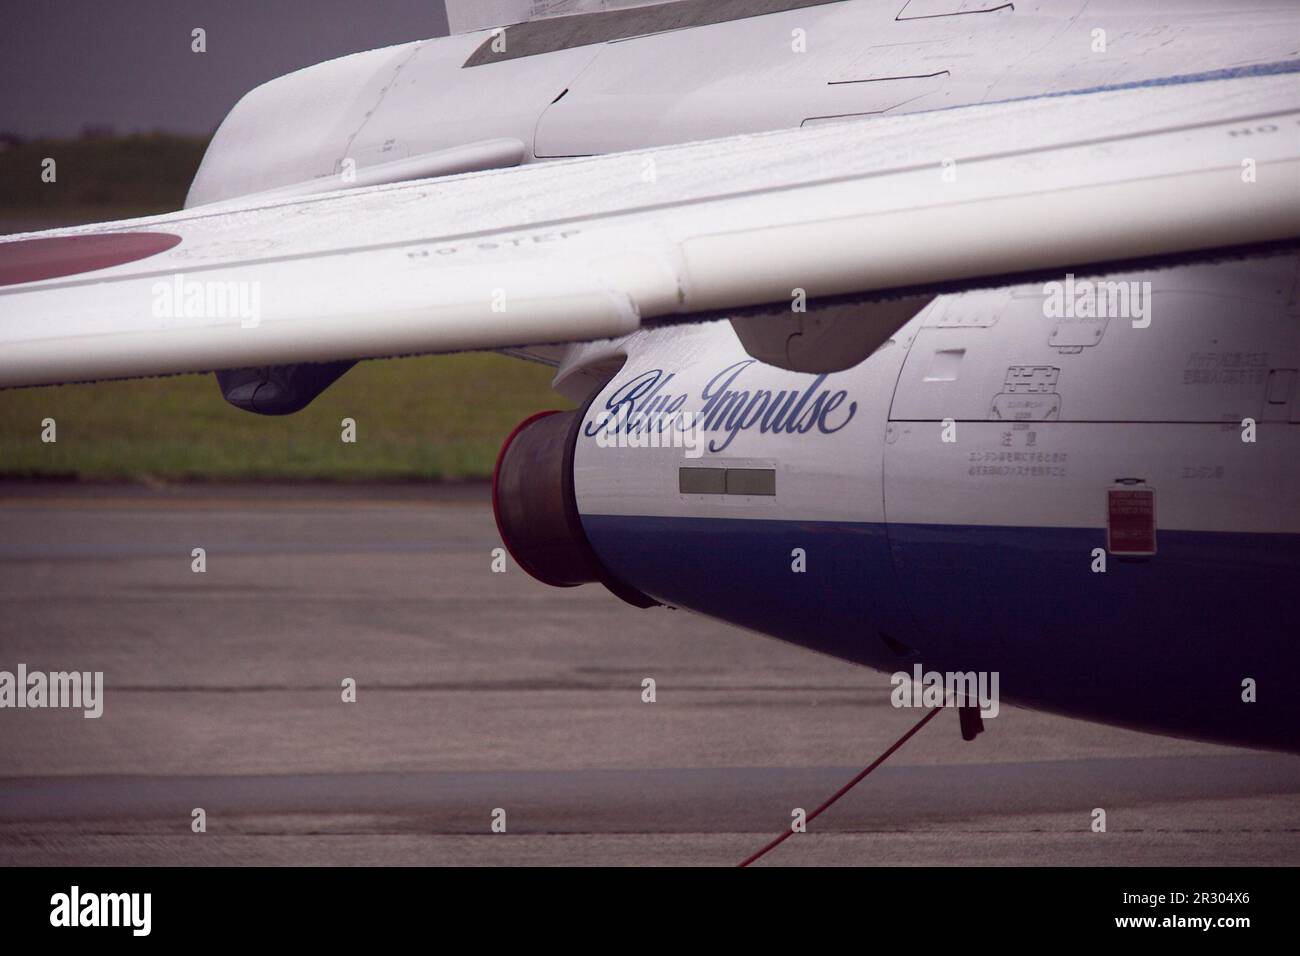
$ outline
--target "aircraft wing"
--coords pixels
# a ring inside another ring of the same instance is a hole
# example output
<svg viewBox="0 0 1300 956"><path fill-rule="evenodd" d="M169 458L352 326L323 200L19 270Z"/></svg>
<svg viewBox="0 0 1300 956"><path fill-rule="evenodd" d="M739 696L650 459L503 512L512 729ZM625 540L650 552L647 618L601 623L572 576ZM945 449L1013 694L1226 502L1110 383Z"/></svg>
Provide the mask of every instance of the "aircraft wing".
<svg viewBox="0 0 1300 956"><path fill-rule="evenodd" d="M709 317L748 306L789 302L799 289L811 299L928 286L955 288L981 278L1295 240L1300 234L1300 80L1288 73L1141 86L888 117L275 201L218 204L150 218L0 239L0 387L434 352L525 346L621 336L649 322Z"/></svg>

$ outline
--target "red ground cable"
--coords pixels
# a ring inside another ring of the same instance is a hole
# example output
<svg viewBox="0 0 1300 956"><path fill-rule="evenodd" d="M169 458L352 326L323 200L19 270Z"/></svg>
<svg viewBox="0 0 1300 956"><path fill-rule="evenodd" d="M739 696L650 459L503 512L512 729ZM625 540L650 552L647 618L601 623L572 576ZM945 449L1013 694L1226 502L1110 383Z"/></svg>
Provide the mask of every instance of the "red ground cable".
<svg viewBox="0 0 1300 956"><path fill-rule="evenodd" d="M944 708L936 707L930 711L874 761L807 816L805 821L809 823L840 799L896 751ZM737 865L743 869L756 861L793 835L795 830L788 828L782 834Z"/></svg>

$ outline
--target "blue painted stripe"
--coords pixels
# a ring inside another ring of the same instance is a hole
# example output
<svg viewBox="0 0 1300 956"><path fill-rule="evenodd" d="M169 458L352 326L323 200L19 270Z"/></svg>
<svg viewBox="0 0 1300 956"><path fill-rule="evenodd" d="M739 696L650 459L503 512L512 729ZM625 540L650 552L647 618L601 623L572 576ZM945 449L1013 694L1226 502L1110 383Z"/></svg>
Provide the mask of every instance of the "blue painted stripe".
<svg viewBox="0 0 1300 956"><path fill-rule="evenodd" d="M1289 687L1300 664L1300 535L1161 530L1156 557L1131 561L1110 557L1104 575L1091 571L1093 549L1106 547L1103 528L1053 528L583 515L584 527L596 551L617 576L668 604L691 609L822 652L887 671L910 668L915 659L934 670L997 670L1005 698L1061 713L1156 731L1252 745L1300 747L1300 698ZM1241 681L1249 677L1260 686L1257 704L1241 702ZM793 549L806 552L806 572L792 571Z"/></svg>
<svg viewBox="0 0 1300 956"><path fill-rule="evenodd" d="M1023 96L958 104L940 107L922 112L936 112L974 107L1062 97L1078 96L1151 87L1174 86L1243 78L1287 74L1300 72L1300 58L1267 63L1166 76L1052 92L1030 94Z"/></svg>
<svg viewBox="0 0 1300 956"><path fill-rule="evenodd" d="M794 643L865 665L887 667L895 659L888 647L866 627L866 623L900 641L913 626L894 574L885 525L868 523L697 518L630 517L582 515L583 526L595 550L615 575L669 605L693 609ZM792 572L797 548L806 553L807 572Z"/></svg>

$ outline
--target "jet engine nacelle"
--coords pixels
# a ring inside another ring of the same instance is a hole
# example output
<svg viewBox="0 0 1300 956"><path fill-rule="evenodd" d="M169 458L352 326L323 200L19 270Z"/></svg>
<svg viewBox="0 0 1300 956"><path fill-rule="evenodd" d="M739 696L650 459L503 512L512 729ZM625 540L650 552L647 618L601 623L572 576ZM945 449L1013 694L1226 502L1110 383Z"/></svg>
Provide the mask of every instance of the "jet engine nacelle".
<svg viewBox="0 0 1300 956"><path fill-rule="evenodd" d="M1299 667L1300 575L1300 321L1295 298L1295 255L1113 276L1091 287L1081 279L938 298L867 359L845 372L808 375L755 361L727 322L639 333L620 345L628 360L584 408L555 423L503 457L513 478L497 484L500 503L516 482L563 486L564 517L528 530L539 510L522 496L502 527L526 565L540 566L561 527L587 567L664 605L685 608L885 671L998 672L1004 699L1073 716L1226 742L1300 749L1300 701L1275 680Z"/></svg>

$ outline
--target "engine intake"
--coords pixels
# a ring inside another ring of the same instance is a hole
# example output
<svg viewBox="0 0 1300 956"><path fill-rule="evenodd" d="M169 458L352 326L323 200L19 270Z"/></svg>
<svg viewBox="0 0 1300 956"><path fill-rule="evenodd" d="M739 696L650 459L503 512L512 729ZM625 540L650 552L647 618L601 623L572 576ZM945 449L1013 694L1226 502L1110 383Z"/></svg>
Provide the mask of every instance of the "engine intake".
<svg viewBox="0 0 1300 956"><path fill-rule="evenodd" d="M574 457L579 430L586 408L567 412L543 411L526 419L509 434L497 458L492 481L493 511L501 538L513 560L535 579L558 588L598 582L629 604L644 608L660 603L610 576L591 546L582 525L574 488Z"/></svg>

